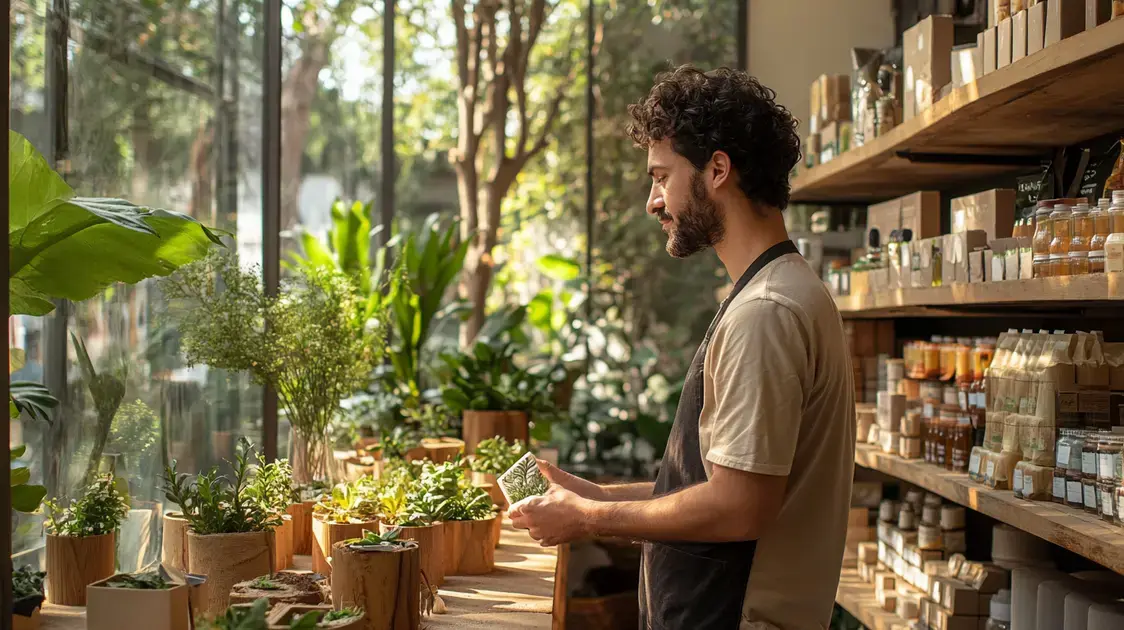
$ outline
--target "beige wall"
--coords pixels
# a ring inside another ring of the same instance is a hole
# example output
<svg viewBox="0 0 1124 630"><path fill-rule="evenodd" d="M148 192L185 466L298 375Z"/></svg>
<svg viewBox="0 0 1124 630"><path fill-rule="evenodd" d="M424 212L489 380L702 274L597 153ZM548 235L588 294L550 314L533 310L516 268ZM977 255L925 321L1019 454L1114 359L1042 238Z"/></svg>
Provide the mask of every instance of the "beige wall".
<svg viewBox="0 0 1124 630"><path fill-rule="evenodd" d="M787 107L801 122L801 138L808 134L807 120L809 113L809 88L814 79L822 74L851 74L851 60L850 51L852 47L885 48L893 46L895 39L891 0L749 0L748 60L750 72L764 84L777 92L779 102Z"/></svg>

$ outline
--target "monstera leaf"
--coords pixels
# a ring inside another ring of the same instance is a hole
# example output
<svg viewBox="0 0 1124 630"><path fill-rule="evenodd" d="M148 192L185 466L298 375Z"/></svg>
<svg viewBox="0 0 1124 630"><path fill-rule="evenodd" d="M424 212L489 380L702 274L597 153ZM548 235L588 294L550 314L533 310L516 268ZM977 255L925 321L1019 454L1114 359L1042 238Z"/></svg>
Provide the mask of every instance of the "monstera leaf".
<svg viewBox="0 0 1124 630"><path fill-rule="evenodd" d="M20 466L12 466L10 474L11 507L18 512L30 513L36 511L46 494L46 487L28 484L31 476L28 468ZM26 446L17 446L10 449L10 465L15 463L26 452Z"/></svg>
<svg viewBox="0 0 1124 630"><path fill-rule="evenodd" d="M220 235L184 214L141 206L119 199L78 197L26 138L15 132L9 131L10 193L9 254L9 314L43 315L53 310L52 297L80 301L94 296L114 282L136 283L148 277L168 275L183 265L203 257L211 245L221 244Z"/></svg>

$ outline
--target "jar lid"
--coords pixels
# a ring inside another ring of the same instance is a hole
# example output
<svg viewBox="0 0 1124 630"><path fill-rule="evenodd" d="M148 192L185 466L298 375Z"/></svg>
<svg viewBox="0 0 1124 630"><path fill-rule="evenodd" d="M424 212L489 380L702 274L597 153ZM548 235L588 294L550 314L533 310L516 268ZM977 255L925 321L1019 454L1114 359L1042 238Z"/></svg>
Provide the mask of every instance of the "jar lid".
<svg viewBox="0 0 1124 630"><path fill-rule="evenodd" d="M1089 256L1089 252L1083 251L1071 251L1068 255L1069 258L1080 258Z"/></svg>
<svg viewBox="0 0 1124 630"><path fill-rule="evenodd" d="M1035 254L1033 258L1034 262L1047 262L1050 258L1050 254Z"/></svg>
<svg viewBox="0 0 1124 630"><path fill-rule="evenodd" d="M1067 254L1051 254L1048 258L1052 261L1059 261L1064 260L1068 258Z"/></svg>
<svg viewBox="0 0 1124 630"><path fill-rule="evenodd" d="M1097 250L1093 250L1088 253L1090 258L1105 258L1105 252L1102 248Z"/></svg>

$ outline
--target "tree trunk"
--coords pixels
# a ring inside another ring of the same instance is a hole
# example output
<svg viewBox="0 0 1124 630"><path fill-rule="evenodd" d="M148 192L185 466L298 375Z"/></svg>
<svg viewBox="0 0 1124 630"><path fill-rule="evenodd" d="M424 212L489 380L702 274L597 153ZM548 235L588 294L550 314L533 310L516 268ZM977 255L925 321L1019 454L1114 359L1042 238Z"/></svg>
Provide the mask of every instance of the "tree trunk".
<svg viewBox="0 0 1124 630"><path fill-rule="evenodd" d="M298 198L302 176L302 160L309 130L312 104L317 91L319 73L328 64L330 40L326 35L309 35L302 45L302 55L290 70L282 85L281 206L281 230L291 229L300 222Z"/></svg>
<svg viewBox="0 0 1124 630"><path fill-rule="evenodd" d="M213 211L214 178L212 169L215 140L215 127L212 120L208 120L201 125L192 144L190 155L191 173L191 198L189 204L188 214L200 221L215 225L215 217Z"/></svg>

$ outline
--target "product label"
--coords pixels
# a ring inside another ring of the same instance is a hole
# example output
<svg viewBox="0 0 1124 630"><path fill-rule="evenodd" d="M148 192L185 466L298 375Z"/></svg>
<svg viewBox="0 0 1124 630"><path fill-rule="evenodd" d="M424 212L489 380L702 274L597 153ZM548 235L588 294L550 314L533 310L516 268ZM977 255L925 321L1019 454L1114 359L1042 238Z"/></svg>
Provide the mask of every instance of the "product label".
<svg viewBox="0 0 1124 630"><path fill-rule="evenodd" d="M1101 510L1104 515L1109 516L1113 516L1113 497L1111 492L1101 489L1099 492L1100 496Z"/></svg>
<svg viewBox="0 0 1124 630"><path fill-rule="evenodd" d="M968 397L968 393L964 391L960 391L958 394L958 403L961 410L967 410L969 405Z"/></svg>
<svg viewBox="0 0 1124 630"><path fill-rule="evenodd" d="M978 475L980 468L980 456L978 452L973 452L970 457L969 467L969 471L971 475Z"/></svg>
<svg viewBox="0 0 1124 630"><path fill-rule="evenodd" d="M1070 460L1070 444L1066 443L1058 447L1057 456L1056 460L1061 468L1068 468L1068 464Z"/></svg>
<svg viewBox="0 0 1124 630"><path fill-rule="evenodd" d="M1033 497L1034 493L1034 481L1033 475L1024 475L1022 489L1023 487L1023 495L1028 498Z"/></svg>
<svg viewBox="0 0 1124 630"><path fill-rule="evenodd" d="M1060 499L1064 499L1066 495L1066 480L1060 476L1053 479L1053 496Z"/></svg>
<svg viewBox="0 0 1124 630"><path fill-rule="evenodd" d="M1084 505L1088 508L1093 509L1097 509L1097 494L1094 486L1086 485L1084 488Z"/></svg>
<svg viewBox="0 0 1124 630"><path fill-rule="evenodd" d="M1023 492L1024 475L1022 469L1016 469L1014 473L1014 479L1012 487L1016 494L1022 494Z"/></svg>
<svg viewBox="0 0 1124 630"><path fill-rule="evenodd" d="M1097 457L1098 461L1098 477L1103 480L1112 480L1114 473L1114 455L1107 453L1099 453Z"/></svg>
<svg viewBox="0 0 1124 630"><path fill-rule="evenodd" d="M993 479L995 470L995 461L988 461L986 469L986 477L989 479Z"/></svg>
<svg viewBox="0 0 1124 630"><path fill-rule="evenodd" d="M1066 480L1067 500L1070 503L1075 503L1079 504L1083 502L1082 493L1082 484L1078 481L1070 481Z"/></svg>
<svg viewBox="0 0 1124 630"><path fill-rule="evenodd" d="M1095 453L1083 452L1082 455L1082 474L1095 475L1097 472L1096 458Z"/></svg>
<svg viewBox="0 0 1124 630"><path fill-rule="evenodd" d="M928 402L923 404L923 416L930 418L934 417L933 408L933 404Z"/></svg>

